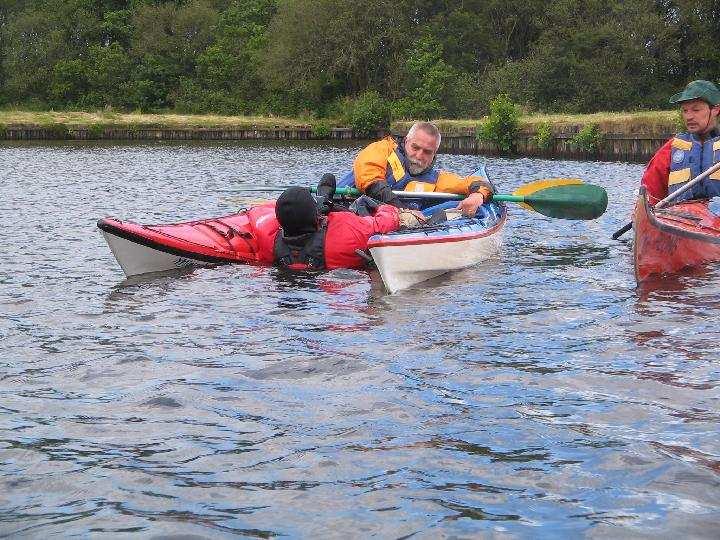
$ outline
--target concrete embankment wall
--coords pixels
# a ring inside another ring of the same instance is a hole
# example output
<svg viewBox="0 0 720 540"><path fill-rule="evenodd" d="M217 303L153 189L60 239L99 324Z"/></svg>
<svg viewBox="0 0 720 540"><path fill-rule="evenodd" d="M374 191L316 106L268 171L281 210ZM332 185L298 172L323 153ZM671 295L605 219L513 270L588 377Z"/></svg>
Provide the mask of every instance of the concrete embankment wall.
<svg viewBox="0 0 720 540"><path fill-rule="evenodd" d="M245 140L319 140L309 128L274 127L226 128L100 127L67 127L63 125L54 125L49 127L27 126L6 126L0 129L0 139L11 140L123 140L138 141L159 140L178 141ZM548 148L540 149L535 141L533 132L521 132L517 139L517 154L521 156L566 159L646 162L654 153L673 133L635 134L603 133L596 150L588 151L581 149L571 141L578 131L554 132ZM499 155L494 144L478 140L473 129L462 132L443 133L441 152L460 154L483 155ZM325 140L331 141L366 140L366 137L357 137L350 128L333 128ZM382 137L384 132L378 132L371 139Z"/></svg>
<svg viewBox="0 0 720 540"><path fill-rule="evenodd" d="M572 140L578 131L554 133L547 148L541 150L534 138L535 132L521 132L516 140L518 155L522 156L555 159L566 159L641 162L647 162L662 145L674 134L672 133L633 134L613 133L603 133L596 150L590 151L582 150ZM474 133L456 134L443 135L441 150L448 153L494 155L498 155L496 147L491 143L478 140Z"/></svg>

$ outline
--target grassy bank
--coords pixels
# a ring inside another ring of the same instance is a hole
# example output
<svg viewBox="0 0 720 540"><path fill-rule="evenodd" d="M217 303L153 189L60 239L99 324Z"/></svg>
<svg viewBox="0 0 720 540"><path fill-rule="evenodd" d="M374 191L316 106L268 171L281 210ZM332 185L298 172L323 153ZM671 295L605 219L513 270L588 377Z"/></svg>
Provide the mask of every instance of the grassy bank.
<svg viewBox="0 0 720 540"><path fill-rule="evenodd" d="M55 111L37 112L10 110L0 110L0 126L25 126L48 127L61 125L70 128L92 127L97 128L157 128L176 129L211 128L244 129L307 128L313 126L314 121L280 117L200 115L119 113L109 111L87 112L71 112ZM679 117L677 111L650 111L633 113L599 113L583 115L539 114L521 116L520 127L522 131L534 131L539 124L550 124L555 132L571 130L592 124L597 125L602 133L634 134L665 133L677 131ZM478 119L458 120L440 120L434 121L444 134L473 131L483 121ZM391 124L394 131L404 131L412 124L408 121L399 121ZM331 119L321 121L327 125L341 127L343 123Z"/></svg>
<svg viewBox="0 0 720 540"><path fill-rule="evenodd" d="M590 114L576 114L572 115L556 114L543 114L523 115L520 119L520 131L534 132L539 125L548 124L557 132L564 131L574 131L588 125L597 125L602 133L611 133L632 135L637 134L650 134L674 132L678 130L679 124L679 116L677 111L619 112L605 112ZM435 122L443 133L451 133L476 128L482 120L439 120ZM409 127L410 122L398 122L397 126Z"/></svg>
<svg viewBox="0 0 720 540"><path fill-rule="evenodd" d="M19 125L26 126L49 127L61 124L69 128L76 128L94 126L112 128L165 128L172 129L195 128L265 128L286 127L291 128L308 127L310 122L288 118L273 117L202 115L121 113L102 111L95 112L57 111L34 112L13 110L0 110L0 124L7 126Z"/></svg>

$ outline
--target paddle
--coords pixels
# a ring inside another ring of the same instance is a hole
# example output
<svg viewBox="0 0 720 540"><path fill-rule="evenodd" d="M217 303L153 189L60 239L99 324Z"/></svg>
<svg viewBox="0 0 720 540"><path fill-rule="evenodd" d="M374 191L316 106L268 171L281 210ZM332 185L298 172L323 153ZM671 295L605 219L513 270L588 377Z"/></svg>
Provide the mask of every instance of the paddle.
<svg viewBox="0 0 720 540"><path fill-rule="evenodd" d="M606 191L602 187L584 183L579 179L545 179L535 181L524 185L517 189L511 194L493 194L493 201L512 202L519 203L522 207L552 218L585 220L594 219L602 215L606 209L608 201ZM450 193L430 192L394 191L394 194L410 198L424 198L450 200L461 200L466 196ZM335 195L360 196L360 191L354 188L338 188Z"/></svg>
<svg viewBox="0 0 720 540"><path fill-rule="evenodd" d="M605 212L608 203L607 194L604 188L596 185L583 183L581 179L565 178L556 178L533 181L518 188L511 194L493 194L493 200L497 201L518 203L526 209L531 210L552 218L585 220L594 219L600 216ZM462 200L466 196L452 193L436 192L392 191L397 195L410 198L416 198L448 200ZM336 188L335 195L339 196L358 197L363 193L352 187ZM274 191L283 190L287 187L271 186L246 189L245 191ZM315 192L317 188L311 187L310 191Z"/></svg>
<svg viewBox="0 0 720 540"><path fill-rule="evenodd" d="M707 177L714 172L720 169L720 162L716 163L705 171L689 181L683 186L655 204L653 208L661 208L666 206L680 195ZM611 238L615 240L632 228L632 222L629 222L613 234Z"/></svg>

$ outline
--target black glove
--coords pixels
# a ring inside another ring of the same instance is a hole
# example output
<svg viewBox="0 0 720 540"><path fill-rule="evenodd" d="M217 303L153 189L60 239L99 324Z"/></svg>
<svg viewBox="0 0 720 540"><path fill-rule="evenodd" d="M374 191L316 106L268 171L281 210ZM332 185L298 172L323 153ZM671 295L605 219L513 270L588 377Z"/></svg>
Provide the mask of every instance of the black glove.
<svg viewBox="0 0 720 540"><path fill-rule="evenodd" d="M325 173L318 184L316 192L318 196L323 197L331 201L336 191L336 179L334 175L330 173Z"/></svg>
<svg viewBox="0 0 720 540"><path fill-rule="evenodd" d="M397 195L394 194L387 182L379 180L371 184L366 188L365 193L369 196L383 203L389 204L399 208L406 208L406 207Z"/></svg>
<svg viewBox="0 0 720 540"><path fill-rule="evenodd" d="M316 189L316 194L319 201L319 209L321 213L326 215L333 209L333 199L336 189L336 179L334 175L326 172L322 177Z"/></svg>
<svg viewBox="0 0 720 540"><path fill-rule="evenodd" d="M361 195L350 205L349 210L355 213L360 216L370 216L374 214L380 204L378 201L366 195Z"/></svg>

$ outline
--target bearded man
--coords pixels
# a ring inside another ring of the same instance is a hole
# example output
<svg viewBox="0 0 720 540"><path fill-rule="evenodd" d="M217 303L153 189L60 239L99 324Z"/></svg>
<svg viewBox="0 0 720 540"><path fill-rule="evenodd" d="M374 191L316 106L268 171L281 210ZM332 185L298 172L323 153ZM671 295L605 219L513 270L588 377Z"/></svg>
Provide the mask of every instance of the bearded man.
<svg viewBox="0 0 720 540"><path fill-rule="evenodd" d="M459 204L457 209L467 216L473 216L482 204L491 200L493 188L487 179L477 176L462 177L454 173L434 168L435 158L440 145L441 135L435 124L427 122L416 122L410 129L405 137L397 137L389 136L372 143L361 151L354 161L352 170L339 182L338 187L354 187L378 201L400 207L402 203L392 190L448 192L467 196Z"/></svg>

